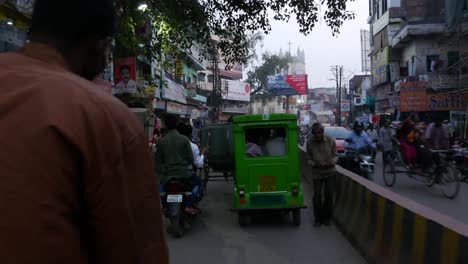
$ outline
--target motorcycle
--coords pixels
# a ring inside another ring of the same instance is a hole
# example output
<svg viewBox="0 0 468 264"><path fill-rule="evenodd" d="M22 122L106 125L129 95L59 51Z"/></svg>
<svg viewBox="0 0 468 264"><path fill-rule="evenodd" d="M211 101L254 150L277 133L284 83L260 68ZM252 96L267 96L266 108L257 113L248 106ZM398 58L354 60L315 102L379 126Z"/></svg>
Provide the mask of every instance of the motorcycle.
<svg viewBox="0 0 468 264"><path fill-rule="evenodd" d="M165 215L170 221L171 225L170 228L174 237L179 238L183 236L184 231L189 230L196 216L195 214L190 214L185 212L186 204L189 198L192 194L191 189L191 185L181 180L176 179L172 179L167 182L164 187L165 191L161 193L161 198L163 211Z"/></svg>
<svg viewBox="0 0 468 264"><path fill-rule="evenodd" d="M375 168L375 160L373 152L370 148L356 150L356 149L350 147L346 147L346 149L339 159L343 160L345 166L344 167L349 170L370 180L374 172ZM345 140L349 143L352 142L349 140Z"/></svg>

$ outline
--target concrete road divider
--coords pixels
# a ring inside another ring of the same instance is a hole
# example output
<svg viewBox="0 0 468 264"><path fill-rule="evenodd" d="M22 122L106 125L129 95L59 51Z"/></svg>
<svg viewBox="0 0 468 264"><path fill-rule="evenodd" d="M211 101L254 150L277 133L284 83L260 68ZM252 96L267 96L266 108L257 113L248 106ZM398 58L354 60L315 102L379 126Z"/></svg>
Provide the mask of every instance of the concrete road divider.
<svg viewBox="0 0 468 264"><path fill-rule="evenodd" d="M439 263L443 264L468 263L468 226L452 218L442 214L397 194L346 170L339 167L336 179L336 190L334 216L335 223L344 234L370 263L400 263L423 264ZM303 174L310 173L303 151L301 157L301 163Z"/></svg>

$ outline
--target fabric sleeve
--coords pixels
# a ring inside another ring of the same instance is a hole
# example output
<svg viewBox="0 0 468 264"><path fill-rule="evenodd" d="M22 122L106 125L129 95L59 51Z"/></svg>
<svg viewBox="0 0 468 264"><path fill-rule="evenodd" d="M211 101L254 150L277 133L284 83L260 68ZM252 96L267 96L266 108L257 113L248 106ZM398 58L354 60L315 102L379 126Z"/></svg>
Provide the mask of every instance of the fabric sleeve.
<svg viewBox="0 0 468 264"><path fill-rule="evenodd" d="M199 154L201 153L200 152L198 146L194 145L192 145L193 149L193 155L195 167L199 169L203 168L204 164L204 156Z"/></svg>
<svg viewBox="0 0 468 264"><path fill-rule="evenodd" d="M121 150L120 160L103 159L108 164L102 164L101 169L94 175L89 175L85 183L85 195L87 202L87 221L90 228L90 239L94 246L92 253L96 259L95 263L107 264L124 263L135 263L148 264L157 263L168 264L168 249L166 241L160 202L159 189L159 184L154 174L151 156L145 136L141 134L115 150Z"/></svg>

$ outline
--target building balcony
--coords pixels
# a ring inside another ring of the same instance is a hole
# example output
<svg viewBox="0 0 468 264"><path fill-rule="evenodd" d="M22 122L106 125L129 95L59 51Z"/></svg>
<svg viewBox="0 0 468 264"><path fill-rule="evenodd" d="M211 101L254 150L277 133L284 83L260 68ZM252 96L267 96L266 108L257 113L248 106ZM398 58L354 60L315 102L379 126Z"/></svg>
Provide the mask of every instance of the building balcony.
<svg viewBox="0 0 468 264"><path fill-rule="evenodd" d="M445 23L439 22L433 23L425 23L411 24L407 24L389 41L391 46L394 48L401 48L405 46L409 41L413 37L419 36L436 35L441 34L448 33Z"/></svg>
<svg viewBox="0 0 468 264"><path fill-rule="evenodd" d="M198 88L204 91L213 91L213 83L209 82L198 82Z"/></svg>
<svg viewBox="0 0 468 264"><path fill-rule="evenodd" d="M432 73L428 75L426 80L429 82L429 87L436 91L450 89L460 89L468 87L468 78L461 78L461 82L460 83L460 78L458 75L452 74L454 75L448 74L436 74Z"/></svg>
<svg viewBox="0 0 468 264"><path fill-rule="evenodd" d="M459 76L455 74L437 73L428 73L430 74L411 77L404 77L399 81L395 83L396 92L400 90L398 88L401 83L409 80L421 83L426 82L428 88L435 91L454 90L464 89L468 87L468 77L461 78L461 83Z"/></svg>

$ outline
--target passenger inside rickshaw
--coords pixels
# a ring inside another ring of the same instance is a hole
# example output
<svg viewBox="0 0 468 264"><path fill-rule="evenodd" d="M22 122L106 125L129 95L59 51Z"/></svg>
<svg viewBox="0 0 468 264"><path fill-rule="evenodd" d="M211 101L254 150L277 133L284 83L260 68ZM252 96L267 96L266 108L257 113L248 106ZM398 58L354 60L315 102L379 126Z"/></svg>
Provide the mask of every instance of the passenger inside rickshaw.
<svg viewBox="0 0 468 264"><path fill-rule="evenodd" d="M282 127L274 127L272 128L255 128L247 129L245 133L246 145L246 153L247 157L253 157L272 156L270 157L287 156L286 132L286 128Z"/></svg>

